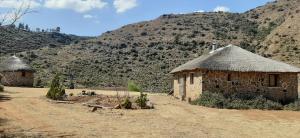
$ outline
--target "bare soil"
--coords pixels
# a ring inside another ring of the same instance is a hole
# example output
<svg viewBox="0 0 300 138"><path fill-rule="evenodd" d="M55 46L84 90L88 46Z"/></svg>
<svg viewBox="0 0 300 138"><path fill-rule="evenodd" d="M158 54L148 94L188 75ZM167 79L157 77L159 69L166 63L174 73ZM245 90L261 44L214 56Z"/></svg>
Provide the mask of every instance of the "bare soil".
<svg viewBox="0 0 300 138"><path fill-rule="evenodd" d="M299 137L300 133L300 112L286 111L272 111L250 110L237 110L215 109L191 105L168 96L161 94L149 94L149 98L155 105L155 109L151 110L98 110L95 112L90 112L88 108L78 103L72 104L55 104L47 101L45 97L47 89L19 88L5 87L6 92L0 94L0 135L6 133L21 136L50 137ZM96 94L115 95L115 91L103 91L97 90ZM67 90L68 93L78 93L82 90ZM139 93L129 93L136 96Z"/></svg>

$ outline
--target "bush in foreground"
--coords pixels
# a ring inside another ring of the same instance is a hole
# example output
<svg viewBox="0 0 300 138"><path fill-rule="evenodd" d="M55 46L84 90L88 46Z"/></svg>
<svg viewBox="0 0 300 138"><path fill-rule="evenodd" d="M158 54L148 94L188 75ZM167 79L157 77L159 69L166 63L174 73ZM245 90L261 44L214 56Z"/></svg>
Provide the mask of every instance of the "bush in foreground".
<svg viewBox="0 0 300 138"><path fill-rule="evenodd" d="M60 76L57 74L53 79L51 82L50 88L46 96L48 96L46 97L54 100L63 100L63 99L65 95L65 88L64 90L63 86L60 81Z"/></svg>
<svg viewBox="0 0 300 138"><path fill-rule="evenodd" d="M204 92L197 100L193 101L192 100L192 104L215 108L228 109L260 109L277 110L281 110L283 109L283 105L277 102L276 102L269 100L263 96L259 95L250 95L240 94L224 95L220 93L218 93Z"/></svg>
<svg viewBox="0 0 300 138"><path fill-rule="evenodd" d="M149 101L147 97L147 94L145 94L142 92L140 92L140 96L138 98L137 96L136 102L139 107L143 109L146 108L147 108L147 102Z"/></svg>
<svg viewBox="0 0 300 138"><path fill-rule="evenodd" d="M132 107L132 103L128 97L123 101L123 104L122 102L121 107L127 109L131 109Z"/></svg>
<svg viewBox="0 0 300 138"><path fill-rule="evenodd" d="M288 104L284 106L284 110L300 111L300 101L298 98L298 100L292 103Z"/></svg>
<svg viewBox="0 0 300 138"><path fill-rule="evenodd" d="M4 86L0 84L0 92L3 92L4 90Z"/></svg>

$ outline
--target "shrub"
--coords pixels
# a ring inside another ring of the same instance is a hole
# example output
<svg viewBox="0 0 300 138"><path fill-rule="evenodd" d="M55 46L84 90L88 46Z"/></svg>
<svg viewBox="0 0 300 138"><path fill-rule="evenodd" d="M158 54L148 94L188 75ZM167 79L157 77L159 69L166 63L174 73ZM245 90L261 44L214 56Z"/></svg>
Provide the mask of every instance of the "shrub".
<svg viewBox="0 0 300 138"><path fill-rule="evenodd" d="M145 94L142 92L140 92L140 96L136 99L136 102L140 108L141 106L142 110L143 108L147 108L147 102L149 101L147 97L147 94Z"/></svg>
<svg viewBox="0 0 300 138"><path fill-rule="evenodd" d="M34 82L34 87L38 88L42 88L42 80L39 78L37 78Z"/></svg>
<svg viewBox="0 0 300 138"><path fill-rule="evenodd" d="M72 93L70 93L69 96L74 96L74 94Z"/></svg>
<svg viewBox="0 0 300 138"><path fill-rule="evenodd" d="M69 89L74 89L75 87L75 85L72 81L69 85Z"/></svg>
<svg viewBox="0 0 300 138"><path fill-rule="evenodd" d="M0 92L3 92L4 90L4 86L0 84Z"/></svg>
<svg viewBox="0 0 300 138"><path fill-rule="evenodd" d="M224 96L218 93L203 92L203 94L196 100L191 102L191 104L200 105L208 107L217 108L223 108L224 105L226 100Z"/></svg>
<svg viewBox="0 0 300 138"><path fill-rule="evenodd" d="M46 96L48 96L46 97L54 100L63 100L63 99L65 95L65 88L64 90L63 86L60 81L60 76L58 73L53 79L51 82L50 88Z"/></svg>
<svg viewBox="0 0 300 138"><path fill-rule="evenodd" d="M298 100L292 103L285 105L284 108L286 110L299 111L300 111L300 101L298 98Z"/></svg>
<svg viewBox="0 0 300 138"><path fill-rule="evenodd" d="M128 89L129 91L140 92L141 90L139 86L135 83L131 81L129 82L128 83Z"/></svg>
<svg viewBox="0 0 300 138"><path fill-rule="evenodd" d="M127 97L121 105L121 107L127 109L131 109L132 107L132 103L128 97Z"/></svg>
<svg viewBox="0 0 300 138"><path fill-rule="evenodd" d="M269 100L263 96L261 95L238 93L233 94L229 95L223 95L222 93L218 93L204 92L199 98L194 101L191 102L192 104L205 106L208 107L217 108L236 109L261 109L278 110L282 110L283 106L279 103Z"/></svg>

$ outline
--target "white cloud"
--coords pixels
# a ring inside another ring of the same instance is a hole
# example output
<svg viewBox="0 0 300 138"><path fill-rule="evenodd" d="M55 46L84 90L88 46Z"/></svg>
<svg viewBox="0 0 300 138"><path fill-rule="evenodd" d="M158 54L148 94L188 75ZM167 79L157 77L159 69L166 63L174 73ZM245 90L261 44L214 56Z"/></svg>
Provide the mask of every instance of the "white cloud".
<svg viewBox="0 0 300 138"><path fill-rule="evenodd" d="M126 12L126 11L131 9L137 6L137 0L114 0L113 4L116 9L117 13L121 13Z"/></svg>
<svg viewBox="0 0 300 138"><path fill-rule="evenodd" d="M85 14L84 16L83 14L83 18L89 19L96 18L94 16L89 14Z"/></svg>
<svg viewBox="0 0 300 138"><path fill-rule="evenodd" d="M230 8L223 6L218 6L212 11L217 12L221 12L219 11L224 12L229 12L230 10Z"/></svg>
<svg viewBox="0 0 300 138"><path fill-rule="evenodd" d="M101 9L105 7L108 3L101 0L45 0L44 6L48 8L57 9L68 9L73 10L77 12L83 13L94 9Z"/></svg>
<svg viewBox="0 0 300 138"><path fill-rule="evenodd" d="M3 8L19 8L23 6L23 7L26 6L24 7L30 6L31 8L35 8L41 6L41 4L35 0L0 0L0 7Z"/></svg>
<svg viewBox="0 0 300 138"><path fill-rule="evenodd" d="M198 13L202 13L206 11L203 10L199 10L194 12Z"/></svg>

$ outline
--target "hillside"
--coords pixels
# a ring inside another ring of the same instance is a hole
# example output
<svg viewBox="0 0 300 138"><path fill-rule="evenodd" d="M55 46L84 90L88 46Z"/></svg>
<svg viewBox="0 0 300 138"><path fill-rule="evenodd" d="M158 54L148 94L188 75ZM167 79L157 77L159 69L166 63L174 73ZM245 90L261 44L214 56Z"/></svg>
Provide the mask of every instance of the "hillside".
<svg viewBox="0 0 300 138"><path fill-rule="evenodd" d="M16 53L26 51L35 50L44 47L50 47L54 48L63 46L64 45L68 45L72 43L77 43L78 41L86 39L85 37L81 37L73 35L70 35L52 32L33 32L7 27L1 27L0 25L0 55L3 55Z"/></svg>
<svg viewBox="0 0 300 138"><path fill-rule="evenodd" d="M248 50L259 54L263 56L286 62L300 67L300 26L299 22L300 0L279 0L251 10L244 13L206 13L176 14L163 15L154 20L127 25L119 29L107 32L96 38L85 40L62 47L43 47L39 49L28 52L24 51L18 54L31 61L32 66L38 70L36 80L45 86L50 77L57 72L62 72L66 78L66 85L69 81L72 73L78 87L102 87L125 86L129 80L137 81L145 91L169 91L171 82L170 70L187 61L208 52L213 41L215 40L219 46L224 46L230 43L240 46Z"/></svg>

